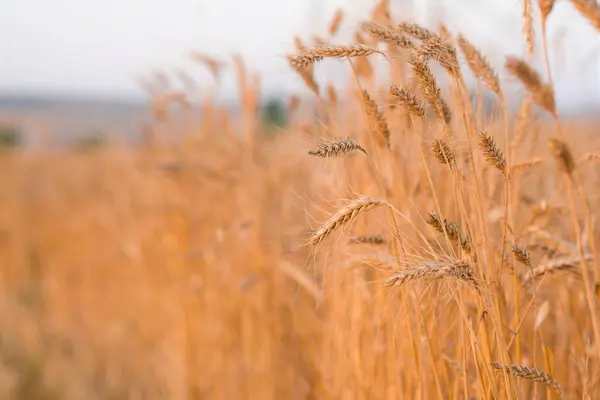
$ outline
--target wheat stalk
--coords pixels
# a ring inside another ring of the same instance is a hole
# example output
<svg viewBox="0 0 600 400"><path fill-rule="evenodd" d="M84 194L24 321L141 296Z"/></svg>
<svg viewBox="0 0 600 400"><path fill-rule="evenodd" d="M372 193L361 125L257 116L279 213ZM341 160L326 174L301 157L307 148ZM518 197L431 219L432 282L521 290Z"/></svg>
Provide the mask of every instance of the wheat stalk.
<svg viewBox="0 0 600 400"><path fill-rule="evenodd" d="M495 362L489 364L494 368L521 378L537 382L542 383L556 392L564 400L564 393L559 383L550 375L538 369L533 367L511 364L502 364Z"/></svg>
<svg viewBox="0 0 600 400"><path fill-rule="evenodd" d="M324 225L314 231L308 241L309 244L314 245L321 243L324 239L332 234L336 230L348 224L356 218L360 214L372 209L385 205L390 206L388 202L382 199L364 196L350 202L345 206L336 211L325 223Z"/></svg>

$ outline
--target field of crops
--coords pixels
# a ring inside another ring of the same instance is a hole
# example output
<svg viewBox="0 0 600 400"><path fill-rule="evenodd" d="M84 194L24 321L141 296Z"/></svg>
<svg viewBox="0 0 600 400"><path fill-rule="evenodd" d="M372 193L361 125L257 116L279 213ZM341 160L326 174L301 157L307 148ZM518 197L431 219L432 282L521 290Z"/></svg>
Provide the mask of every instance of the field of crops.
<svg viewBox="0 0 600 400"><path fill-rule="evenodd" d="M340 12L331 24L330 37L311 44L296 40L297 52L288 56L290 67L313 93L311 98L290 98L284 126L264 125L260 107L259 78L236 60L241 110L239 115L208 101L198 106L188 101L185 92L166 91L152 96L153 119L145 126L141 145L108 142L94 147L31 152L8 149L0 153L0 398L29 399L506 399L600 398L600 273L598 212L600 191L598 121L562 119L557 111L552 77L542 63L538 69L526 58L508 57L501 71L494 70L469 38L441 27L437 32L390 18L385 0L362 23L353 43L339 43L335 34L344 17ZM554 1L523 2L525 41L529 55L534 49L533 34L541 35ZM343 89L320 84L314 72L322 63L337 63L353 71ZM572 0L583 19L600 30L600 9L592 0ZM499 73L520 85L523 95L516 106L510 106ZM197 55L217 76L222 66L211 57ZM372 61L387 63L386 77L376 76ZM475 77L479 85L472 96L464 80ZM533 7L542 14L542 26L532 23ZM494 98L492 110L484 111L483 96ZM201 111L202 121L187 116Z"/></svg>

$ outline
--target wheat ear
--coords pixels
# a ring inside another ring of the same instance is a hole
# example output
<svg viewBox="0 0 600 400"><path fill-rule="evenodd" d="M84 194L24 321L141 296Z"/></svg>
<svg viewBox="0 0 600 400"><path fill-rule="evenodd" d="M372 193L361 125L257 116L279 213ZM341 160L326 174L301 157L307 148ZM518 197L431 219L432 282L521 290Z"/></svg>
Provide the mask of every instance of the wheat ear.
<svg viewBox="0 0 600 400"><path fill-rule="evenodd" d="M421 100L420 100L413 94L405 88L399 88L393 85L390 85L390 93L395 99L401 105L411 114L418 117L423 118L425 117L425 106Z"/></svg>
<svg viewBox="0 0 600 400"><path fill-rule="evenodd" d="M533 367L511 364L502 364L495 362L489 364L496 369L501 370L505 373L511 374L517 377L542 383L556 392L564 400L564 393L559 383L550 375L538 369Z"/></svg>
<svg viewBox="0 0 600 400"><path fill-rule="evenodd" d="M386 280L385 286L399 286L412 281L423 279L446 279L451 278L464 281L472 285L477 288L479 288L475 275L471 266L467 259L450 260L414 265L409 265L400 271L395 273Z"/></svg>
<svg viewBox="0 0 600 400"><path fill-rule="evenodd" d="M506 67L511 74L518 78L525 87L532 95L534 101L542 108L554 115L556 114L556 107L553 87L548 84L544 84L537 71L524 61L513 57L508 57L506 61Z"/></svg>
<svg viewBox="0 0 600 400"><path fill-rule="evenodd" d="M411 50L415 49L415 45L405 36L396 32L389 28L384 27L376 23L372 22L365 22L362 26L363 30L370 35L380 40L397 46L402 48Z"/></svg>
<svg viewBox="0 0 600 400"><path fill-rule="evenodd" d="M506 166L503 153L496 145L492 137L485 132L479 132L479 146L485 158L490 165L493 166L499 170L504 174L506 169Z"/></svg>
<svg viewBox="0 0 600 400"><path fill-rule="evenodd" d="M316 148L309 150L308 154L314 156L319 157L326 158L345 155L357 150L367 155L368 155L364 148L354 140L348 137L344 137L334 141L329 141L320 143Z"/></svg>
<svg viewBox="0 0 600 400"><path fill-rule="evenodd" d="M469 67L475 76L479 79L491 90L501 98L502 98L502 93L500 87L498 76L484 56L478 51L476 47L472 44L463 36L459 34L458 41L459 46L465 57Z"/></svg>
<svg viewBox="0 0 600 400"><path fill-rule="evenodd" d="M572 3L582 16L583 16L600 32L600 6L595 1L591 0L571 0Z"/></svg>
<svg viewBox="0 0 600 400"><path fill-rule="evenodd" d="M314 245L321 243L324 239L330 235L336 230L348 224L352 221L359 215L369 210L385 205L390 206L388 202L382 199L364 196L350 202L345 206L336 211L325 223L324 225L314 231L308 241L309 244Z"/></svg>

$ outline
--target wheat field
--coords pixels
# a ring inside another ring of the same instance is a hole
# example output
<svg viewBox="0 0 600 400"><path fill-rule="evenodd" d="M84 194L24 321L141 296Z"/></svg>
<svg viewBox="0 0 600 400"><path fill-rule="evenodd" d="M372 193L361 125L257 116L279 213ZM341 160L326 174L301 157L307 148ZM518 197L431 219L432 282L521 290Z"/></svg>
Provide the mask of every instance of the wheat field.
<svg viewBox="0 0 600 400"><path fill-rule="evenodd" d="M283 127L267 128L260 121L260 78L235 59L241 102L239 116L208 100L201 105L202 121L192 122L184 116L196 111L183 92L165 92L152 97L153 120L145 127L143 143L137 146L114 142L93 150L66 149L36 153L7 150L0 155L0 398L23 399L600 399L600 274L598 210L600 190L598 125L588 121L562 119L556 109L553 80L547 69L536 70L527 59L535 49L533 35L543 35L555 1L522 1L526 58L508 57L502 71L494 70L468 38L442 28L435 32L408 21L393 21L384 0L365 19L351 44L335 41L344 14L340 11L331 23L330 37L311 44L296 40L297 52L288 55L290 69L312 92L311 99L289 98L288 121ZM351 77L342 89L321 85L314 72L322 63L350 66ZM600 7L590 0L572 0L583 20L600 30ZM511 76L524 92L516 108L509 106L499 74ZM223 65L199 53L194 56L218 77ZM373 59L389 64L384 82L374 77ZM467 91L466 75L479 81L475 97ZM483 94L495 97L492 112L483 112ZM542 18L538 27L530 14L537 7Z"/></svg>

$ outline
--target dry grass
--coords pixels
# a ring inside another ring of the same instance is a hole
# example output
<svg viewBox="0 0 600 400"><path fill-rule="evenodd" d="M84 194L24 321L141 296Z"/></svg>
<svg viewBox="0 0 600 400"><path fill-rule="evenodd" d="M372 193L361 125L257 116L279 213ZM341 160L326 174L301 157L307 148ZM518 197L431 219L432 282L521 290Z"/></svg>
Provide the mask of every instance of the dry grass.
<svg viewBox="0 0 600 400"><path fill-rule="evenodd" d="M4 150L0 155L0 397L22 399L437 399L501 399L600 398L600 358L597 261L599 189L597 125L582 121L562 121L556 113L552 86L524 61L510 58L505 67L521 81L536 103L554 115L551 121L523 106L523 114L515 117L500 101L491 115L476 115L458 69L451 68L455 54L447 39L417 25L391 21L386 0L377 5L377 19L359 27L373 38L404 49L400 55L364 44L306 46L297 40L297 54L289 55L292 68L318 93L313 67L334 57L355 67L347 85L306 106L307 100L293 97L293 113L282 134L260 126L258 79L236 58L241 104L240 116L209 102L201 104L203 121L181 123L198 106L188 101L178 114L165 103L187 98L159 92L153 100L157 110L140 147L113 143L89 152L72 149L42 152ZM501 71L492 71L479 51L456 32L472 69L495 93L502 93ZM367 67L372 56L405 67L392 72L395 79L377 88ZM451 77L448 94L434 70ZM429 110L438 116L438 124L423 123ZM399 106L391 110L382 106L389 94ZM332 21L330 35L337 34L342 13ZM196 59L213 69L212 58L197 55ZM408 46L403 35L414 37L415 47ZM418 87L428 106L412 93ZM214 74L228 73L220 63Z"/></svg>

